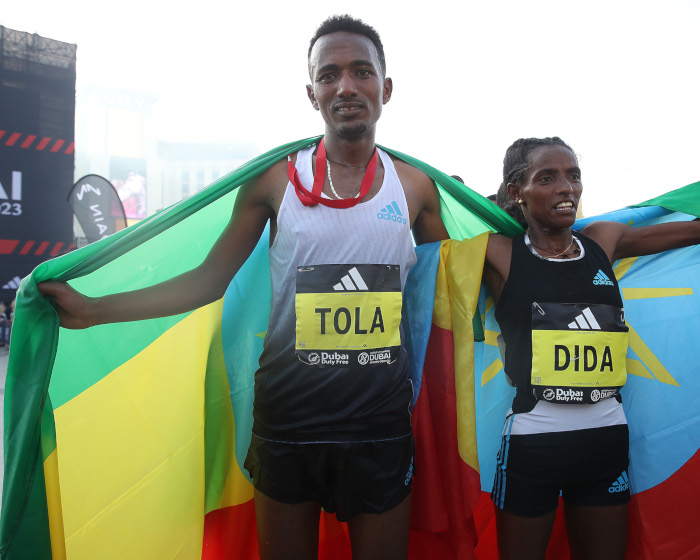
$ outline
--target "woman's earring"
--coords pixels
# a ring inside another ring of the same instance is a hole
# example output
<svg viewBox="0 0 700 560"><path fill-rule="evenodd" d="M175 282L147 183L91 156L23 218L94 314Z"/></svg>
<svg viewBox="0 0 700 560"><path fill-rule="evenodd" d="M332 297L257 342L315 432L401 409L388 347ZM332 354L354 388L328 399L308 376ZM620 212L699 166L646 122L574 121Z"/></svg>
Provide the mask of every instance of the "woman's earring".
<svg viewBox="0 0 700 560"><path fill-rule="evenodd" d="M522 201L523 202L521 198L517 200L517 202L522 205Z"/></svg>

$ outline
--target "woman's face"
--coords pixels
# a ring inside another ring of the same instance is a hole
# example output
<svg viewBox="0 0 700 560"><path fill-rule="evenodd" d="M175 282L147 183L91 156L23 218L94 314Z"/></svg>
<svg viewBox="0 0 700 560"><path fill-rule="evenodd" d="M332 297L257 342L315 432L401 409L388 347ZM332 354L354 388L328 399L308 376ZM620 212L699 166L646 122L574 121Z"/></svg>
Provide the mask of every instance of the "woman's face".
<svg viewBox="0 0 700 560"><path fill-rule="evenodd" d="M537 227L549 230L558 230L571 227L575 221L582 190L581 174L576 157L570 150L561 146L543 146L530 153L530 165L521 183L512 183L508 185L509 193L517 200L522 200L521 207L530 228Z"/></svg>

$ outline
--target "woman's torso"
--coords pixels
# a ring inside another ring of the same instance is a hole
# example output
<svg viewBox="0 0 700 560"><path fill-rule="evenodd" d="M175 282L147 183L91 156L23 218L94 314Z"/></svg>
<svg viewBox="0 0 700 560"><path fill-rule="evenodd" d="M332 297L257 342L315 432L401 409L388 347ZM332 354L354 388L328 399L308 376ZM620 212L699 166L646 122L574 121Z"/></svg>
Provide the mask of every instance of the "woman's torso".
<svg viewBox="0 0 700 560"><path fill-rule="evenodd" d="M532 371L532 344L533 304L538 301L559 304L600 304L622 308L622 299L612 268L606 254L594 241L579 233L575 234L581 255L572 259L546 259L537 254L530 244L526 234L514 237L509 274L502 291L495 312L505 343L505 371L517 388L512 410L516 415L511 433L537 433L599 427L626 423L619 399L607 398L593 404L560 404L538 400L533 394L531 379Z"/></svg>

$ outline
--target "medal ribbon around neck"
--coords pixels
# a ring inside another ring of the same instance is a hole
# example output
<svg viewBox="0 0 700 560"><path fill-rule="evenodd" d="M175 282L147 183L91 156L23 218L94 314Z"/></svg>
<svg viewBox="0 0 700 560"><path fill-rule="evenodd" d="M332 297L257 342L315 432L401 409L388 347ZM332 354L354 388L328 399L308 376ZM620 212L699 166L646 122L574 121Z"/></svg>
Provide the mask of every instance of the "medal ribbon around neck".
<svg viewBox="0 0 700 560"><path fill-rule="evenodd" d="M352 207L359 203L368 193L373 183L376 172L378 156L376 147L365 172L358 197L338 200L321 197L326 175L326 153L323 138L318 146L312 191L305 188L299 179L297 170L289 155L288 158L288 178L293 185L301 203L306 206L313 206L319 204L329 207L342 209Z"/></svg>

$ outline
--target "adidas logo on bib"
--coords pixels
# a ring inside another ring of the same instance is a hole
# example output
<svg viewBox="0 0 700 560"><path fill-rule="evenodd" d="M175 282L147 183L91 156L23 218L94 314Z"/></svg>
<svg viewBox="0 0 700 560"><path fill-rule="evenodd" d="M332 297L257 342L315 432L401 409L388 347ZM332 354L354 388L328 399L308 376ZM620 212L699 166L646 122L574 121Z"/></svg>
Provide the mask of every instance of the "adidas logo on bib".
<svg viewBox="0 0 700 560"><path fill-rule="evenodd" d="M626 471L623 471L621 475L617 479L608 489L609 493L618 493L626 491L629 489L629 480Z"/></svg>
<svg viewBox="0 0 700 560"><path fill-rule="evenodd" d="M610 279L603 271L599 269L598 273L594 276L593 283L595 285L606 285L613 286L614 284Z"/></svg>
<svg viewBox="0 0 700 560"><path fill-rule="evenodd" d="M407 222L402 213L396 201L393 201L389 204L379 212L376 214L379 219L395 222L399 224L406 224Z"/></svg>
<svg viewBox="0 0 700 560"><path fill-rule="evenodd" d="M576 330L601 330L601 328L590 309L591 308L586 307L582 312L582 313L575 317L575 321L568 324L568 328Z"/></svg>
<svg viewBox="0 0 700 560"><path fill-rule="evenodd" d="M356 267L354 267L349 270L347 274L341 278L341 282L333 286L335 291L354 291L358 290L363 291L367 291L368 287Z"/></svg>

